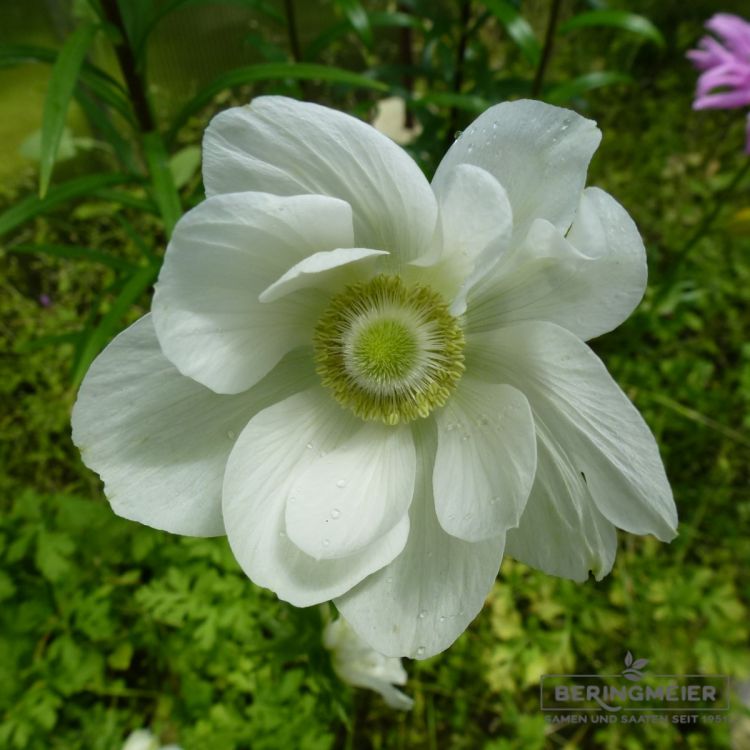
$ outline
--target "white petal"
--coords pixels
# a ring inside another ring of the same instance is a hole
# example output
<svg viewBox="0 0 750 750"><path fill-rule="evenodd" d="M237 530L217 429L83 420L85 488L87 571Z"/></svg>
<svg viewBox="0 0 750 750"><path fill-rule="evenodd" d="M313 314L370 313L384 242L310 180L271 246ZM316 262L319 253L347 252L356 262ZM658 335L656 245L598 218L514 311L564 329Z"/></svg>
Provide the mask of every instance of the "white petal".
<svg viewBox="0 0 750 750"><path fill-rule="evenodd" d="M504 189L493 176L481 168L467 164L460 164L447 174L446 178L434 186L439 203L442 239L442 255L439 261L439 266L445 266L444 273L454 279L455 288L446 292L452 299L463 281L465 286L452 307L453 315L462 315L466 307L465 290L471 287L475 281L473 274L479 266L484 274L486 264L494 264L506 249L512 235L513 221L511 207Z"/></svg>
<svg viewBox="0 0 750 750"><path fill-rule="evenodd" d="M334 289L351 276L353 267L370 266L361 262L374 259L379 256L388 255L387 252L362 248L346 248L316 253L300 261L265 289L258 297L261 302L272 302L301 288L312 287L330 290Z"/></svg>
<svg viewBox="0 0 750 750"><path fill-rule="evenodd" d="M347 557L367 547L395 527L407 514L414 490L415 454L411 432L405 425L397 428L367 422L349 439L323 456L316 459L303 471L298 473L290 489L286 510L286 530L290 540L314 559Z"/></svg>
<svg viewBox="0 0 750 750"><path fill-rule="evenodd" d="M538 220L533 223L525 240L515 251L476 283L469 293L466 329L469 333L489 330L524 320L545 320L564 327L586 340L611 330L624 321L642 298L647 278L645 250L637 229L625 210L609 195L598 189L591 188L584 191L576 218L566 239L546 220Z"/></svg>
<svg viewBox="0 0 750 750"><path fill-rule="evenodd" d="M599 581L610 572L616 555L617 539L615 527L599 512L586 484L574 461L543 425L539 423L537 467L535 481L518 528L509 530L506 540L506 555L552 575L583 581L587 579L591 570Z"/></svg>
<svg viewBox="0 0 750 750"><path fill-rule="evenodd" d="M415 425L415 439L417 450L417 479L415 496L410 509L411 531L404 551L391 563L336 600L335 604L359 635L376 650L388 656L406 656L422 659L443 651L463 632L479 611L496 577L503 554L504 536L500 536L478 543L465 542L449 535L441 528L435 512L431 486L436 442L433 425L427 420L422 420Z"/></svg>
<svg viewBox="0 0 750 750"><path fill-rule="evenodd" d="M248 388L265 375L287 351L310 342L313 326L326 301L321 294L310 289L270 305L259 302L258 295L292 266L311 254L353 244L350 206L342 201L321 196L281 197L258 193L219 195L204 202L184 216L175 228L156 287L152 305L155 329L165 355L185 374L220 393L238 393Z"/></svg>
<svg viewBox="0 0 750 750"><path fill-rule="evenodd" d="M611 523L633 534L653 534L666 542L675 536L677 516L671 491L654 437L639 413L611 377L600 359L571 332L550 323L523 323L486 334L477 334L467 338L467 368L475 377L511 384L523 391L531 404L536 424L541 423L565 450L576 471L583 474L598 509Z"/></svg>
<svg viewBox="0 0 750 750"><path fill-rule="evenodd" d="M146 315L122 333L95 360L82 383L72 415L73 440L82 452L85 463L103 478L107 498L118 515L170 532L198 536L224 534L221 512L221 489L226 462L236 437L257 411L297 390L308 388L315 377L310 353L289 355L269 376L251 390L236 396L219 395L179 373L160 351L150 316Z"/></svg>
<svg viewBox="0 0 750 750"><path fill-rule="evenodd" d="M405 262L426 253L431 241L437 218L437 206L430 187L420 170L404 151L369 125L349 115L318 105L276 96L255 98L250 105L227 110L214 118L205 133L203 147L203 172L207 195L250 190L260 190L281 195L312 193L333 196L347 201L353 209L356 245L385 250Z"/></svg>
<svg viewBox="0 0 750 750"><path fill-rule="evenodd" d="M501 103L487 110L474 121L453 144L439 166L432 185L439 185L458 164L474 164L490 172L506 190L512 207L516 237L523 238L534 218L545 218L564 233L570 226L584 185L589 162L601 139L601 134L594 122L581 117L574 112L531 100Z"/></svg>
<svg viewBox="0 0 750 750"><path fill-rule="evenodd" d="M249 577L257 584L271 589L282 599L298 606L307 606L326 601L347 591L366 576L387 564L402 550L408 534L409 522L407 516L389 532L363 551L345 558L316 560L303 552L288 539L285 527L285 508L291 489L305 470L323 453L336 449L355 433L361 422L347 413L322 389L316 388L278 403L255 416L239 437L227 464L223 493L223 513L229 541L236 558Z"/></svg>
<svg viewBox="0 0 750 750"><path fill-rule="evenodd" d="M477 541L500 535L508 529L518 525L534 479L536 462L536 442L533 417L528 402L522 393L511 386L484 383L464 377L446 406L437 413L438 443L434 474L434 489L436 510L441 526L452 535L468 541Z"/></svg>

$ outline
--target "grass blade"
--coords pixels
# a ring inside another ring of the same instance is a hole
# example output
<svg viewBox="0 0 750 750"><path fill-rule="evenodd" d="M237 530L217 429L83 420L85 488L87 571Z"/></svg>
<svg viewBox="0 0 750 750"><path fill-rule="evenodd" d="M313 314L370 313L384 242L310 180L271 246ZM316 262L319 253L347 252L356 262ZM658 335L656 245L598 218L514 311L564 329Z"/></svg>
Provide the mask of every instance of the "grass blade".
<svg viewBox="0 0 750 750"><path fill-rule="evenodd" d="M135 268L132 263L103 252L90 248L81 246L44 244L20 244L5 248L10 252L26 254L41 254L63 259L81 260L105 265L115 270L132 272Z"/></svg>
<svg viewBox="0 0 750 750"><path fill-rule="evenodd" d="M506 0L485 0L484 4L491 13L495 16L505 29L508 35L515 43L521 52L532 65L536 67L539 63L541 56L541 46L528 22L512 4Z"/></svg>
<svg viewBox="0 0 750 750"><path fill-rule="evenodd" d="M175 225L182 213L182 208L179 194L175 186L168 155L160 134L156 132L144 134L143 141L144 152L149 170L154 201L158 207L164 223L166 235L170 237Z"/></svg>
<svg viewBox="0 0 750 750"><path fill-rule="evenodd" d="M559 33L563 34L580 28L607 27L630 32L638 35L661 47L665 47L665 40L658 28L646 17L625 11L611 9L613 10L596 10L579 14L560 25Z"/></svg>
<svg viewBox="0 0 750 750"><path fill-rule="evenodd" d="M281 79L306 80L317 80L386 92L389 88L386 84L360 74L336 67L310 63L262 63L232 70L220 75L194 97L178 114L173 122L167 138L170 142L191 115L210 102L216 94L232 87L253 82Z"/></svg>
<svg viewBox="0 0 750 750"><path fill-rule="evenodd" d="M133 273L125 283L109 309L101 319L96 327L90 330L83 341L75 359L72 370L72 380L75 387L79 385L90 365L117 331L121 321L130 308L145 292L155 282L159 269L155 266L148 266L140 269Z"/></svg>
<svg viewBox="0 0 750 750"><path fill-rule="evenodd" d="M586 74L569 81L553 86L545 92L544 99L548 102L555 104L563 104L594 89L619 83L632 83L632 77L625 73L614 71L597 71L592 73Z"/></svg>
<svg viewBox="0 0 750 750"><path fill-rule="evenodd" d="M98 27L90 23L78 27L68 39L62 48L53 67L45 100L42 123L39 194L40 198L44 198L48 189L67 115L69 104L76 86L80 70Z"/></svg>
<svg viewBox="0 0 750 750"><path fill-rule="evenodd" d="M140 177L119 173L108 173L92 175L74 179L56 186L49 191L44 198L30 196L14 205L0 215L0 237L27 221L70 199L88 196L98 189L107 187L117 184L126 184L140 181Z"/></svg>

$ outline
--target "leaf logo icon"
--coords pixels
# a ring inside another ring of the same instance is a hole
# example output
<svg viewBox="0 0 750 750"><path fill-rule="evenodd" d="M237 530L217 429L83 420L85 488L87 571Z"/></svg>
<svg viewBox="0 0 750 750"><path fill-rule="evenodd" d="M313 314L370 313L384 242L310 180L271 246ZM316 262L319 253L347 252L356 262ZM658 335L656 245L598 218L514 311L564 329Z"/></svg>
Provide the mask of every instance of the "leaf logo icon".
<svg viewBox="0 0 750 750"><path fill-rule="evenodd" d="M633 681L638 681L642 678L644 673L641 671L648 663L648 659L634 659L631 652L627 651L624 661L626 668L621 674L627 679Z"/></svg>

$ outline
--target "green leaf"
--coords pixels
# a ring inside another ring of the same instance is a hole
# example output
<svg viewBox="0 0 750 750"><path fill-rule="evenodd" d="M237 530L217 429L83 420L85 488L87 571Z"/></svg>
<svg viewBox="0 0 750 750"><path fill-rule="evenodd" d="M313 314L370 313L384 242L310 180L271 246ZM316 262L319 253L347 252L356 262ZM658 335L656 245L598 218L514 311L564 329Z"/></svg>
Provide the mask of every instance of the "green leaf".
<svg viewBox="0 0 750 750"><path fill-rule="evenodd" d="M85 61L80 70L79 83L84 85L105 103L114 109L130 124L135 126L135 121L129 101L127 93L118 81L99 68ZM54 64L58 57L57 50L31 45L0 45L0 67L7 67L30 62Z"/></svg>
<svg viewBox="0 0 750 750"><path fill-rule="evenodd" d="M170 167L169 157L160 134L156 132L152 132L143 135L143 147L150 175L153 197L163 219L167 237L170 237L175 225L182 214L182 208L179 194L176 188Z"/></svg>
<svg viewBox="0 0 750 750"><path fill-rule="evenodd" d="M343 12L352 27L368 48L372 47L374 41L368 13L363 7L359 0L337 0L337 5Z"/></svg>
<svg viewBox="0 0 750 750"><path fill-rule="evenodd" d="M91 175L74 179L56 186L49 191L43 199L33 195L17 203L0 215L0 237L26 221L49 210L54 207L71 199L90 195L98 189L117 184L124 184L139 181L140 177L119 173Z"/></svg>
<svg viewBox="0 0 750 750"><path fill-rule="evenodd" d="M28 244L21 244L8 247L7 251L28 254L42 254L57 258L87 261L104 265L116 270L125 270L130 271L134 270L134 266L129 262L94 249L86 247L68 245Z"/></svg>
<svg viewBox="0 0 750 750"><path fill-rule="evenodd" d="M226 89L253 82L283 79L302 80L317 80L386 92L389 88L386 84L360 74L336 67L309 63L262 63L232 70L220 75L194 97L177 115L167 136L170 141L191 115L210 102L217 94Z"/></svg>
<svg viewBox="0 0 750 750"><path fill-rule="evenodd" d="M45 100L42 124L39 192L39 196L43 198L47 191L54 166L59 145L64 129L69 105L81 67L98 27L94 24L86 24L77 28L70 36L62 48L53 67Z"/></svg>
<svg viewBox="0 0 750 750"><path fill-rule="evenodd" d="M506 0L484 0L485 5L504 27L507 33L519 48L521 52L532 65L538 66L541 56L541 47L530 25L515 7Z"/></svg>
<svg viewBox="0 0 750 750"><path fill-rule="evenodd" d="M577 29L595 27L608 27L637 34L660 47L665 47L665 39L657 27L647 17L621 10L595 10L582 13L561 24L558 29L559 33L564 34Z"/></svg>
<svg viewBox="0 0 750 750"><path fill-rule="evenodd" d="M352 32L352 24L348 21L344 21L331 25L318 35L305 49L303 57L307 60L314 60L319 57L322 52L339 39ZM421 31L425 28L422 20L408 14L399 12L373 12L368 15L370 27L375 28L381 27L388 28L413 28Z"/></svg>
<svg viewBox="0 0 750 750"><path fill-rule="evenodd" d="M97 326L90 330L77 354L73 365L72 378L75 388L79 385L92 362L118 330L120 322L130 308L155 281L159 270L155 265L141 268L131 275Z"/></svg>
<svg viewBox="0 0 750 750"><path fill-rule="evenodd" d="M196 173L200 167L201 163L201 150L199 146L193 145L189 145L177 152L170 158L169 165L173 180L176 188L180 189L186 185Z"/></svg>
<svg viewBox="0 0 750 750"><path fill-rule="evenodd" d="M549 102L556 104L565 103L594 89L618 83L632 83L633 79L630 75L621 72L611 71L599 71L587 74L574 79L552 87L545 92L544 99Z"/></svg>
<svg viewBox="0 0 750 750"><path fill-rule="evenodd" d="M41 528L37 538L35 558L36 566L46 579L53 582L60 579L70 571L71 567L70 557L75 549L75 545L70 536L61 532L51 531Z"/></svg>

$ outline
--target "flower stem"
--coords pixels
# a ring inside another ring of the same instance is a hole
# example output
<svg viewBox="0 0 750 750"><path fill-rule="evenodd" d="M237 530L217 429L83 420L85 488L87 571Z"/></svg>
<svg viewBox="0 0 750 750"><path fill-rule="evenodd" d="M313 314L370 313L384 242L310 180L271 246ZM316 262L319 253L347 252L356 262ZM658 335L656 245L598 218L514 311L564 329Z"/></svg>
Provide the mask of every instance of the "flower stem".
<svg viewBox="0 0 750 750"><path fill-rule="evenodd" d="M536 99L540 94L543 86L545 74L551 57L561 4L561 0L553 0L548 19L544 43L540 59L532 86L531 96Z"/></svg>

